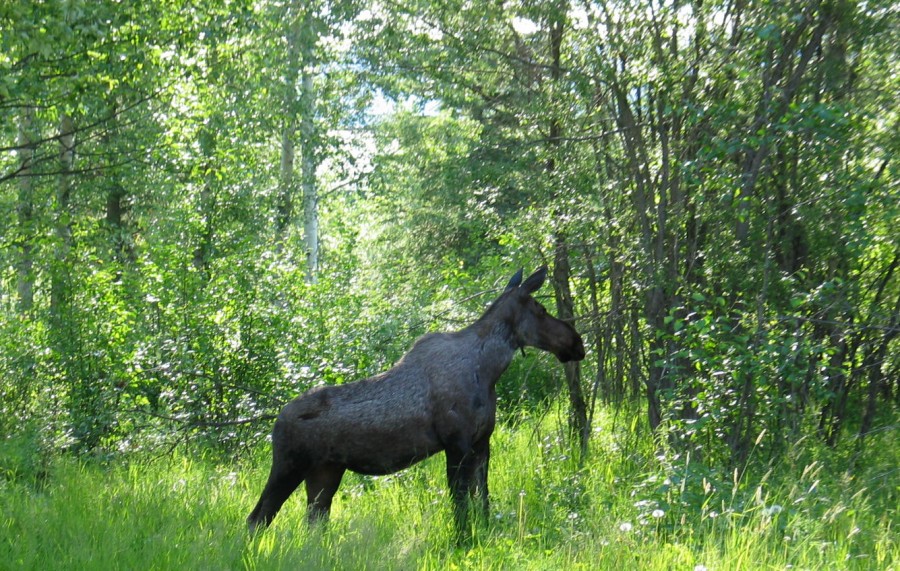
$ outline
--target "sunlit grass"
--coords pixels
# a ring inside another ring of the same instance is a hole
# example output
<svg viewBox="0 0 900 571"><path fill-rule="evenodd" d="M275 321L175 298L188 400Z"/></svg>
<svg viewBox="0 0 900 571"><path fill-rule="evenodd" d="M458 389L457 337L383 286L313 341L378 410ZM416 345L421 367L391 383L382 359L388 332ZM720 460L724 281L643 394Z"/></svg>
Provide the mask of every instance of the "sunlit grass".
<svg viewBox="0 0 900 571"><path fill-rule="evenodd" d="M561 436L560 422L551 417L498 429L493 441L491 465L492 513L475 524L475 537L469 546L454 546L442 457L436 457L397 475L375 479L348 474L336 498L329 526L309 529L304 520L305 497L302 490L289 500L269 531L250 538L243 523L266 478L268 451L262 446L254 456L229 465L179 454L152 461L117 461L109 465L65 459L54 460L40 485L23 477L0 479L0 569L633 569L897 569L897 486L889 476L897 451L875 455L872 460L886 463L850 473L820 450L816 459L802 449L758 477L719 482L725 489L714 490L707 481L677 483L678 459L661 462L651 440L601 418L588 460L581 466ZM688 493L694 484L700 492L696 499Z"/></svg>

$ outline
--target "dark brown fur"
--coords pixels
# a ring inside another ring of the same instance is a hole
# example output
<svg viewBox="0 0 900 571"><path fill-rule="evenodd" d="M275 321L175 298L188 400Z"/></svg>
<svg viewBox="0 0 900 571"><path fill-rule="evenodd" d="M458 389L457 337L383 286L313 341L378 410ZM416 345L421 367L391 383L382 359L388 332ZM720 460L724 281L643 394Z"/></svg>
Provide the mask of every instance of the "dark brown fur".
<svg viewBox="0 0 900 571"><path fill-rule="evenodd" d="M521 271L514 276L504 292L477 322L457 332L428 334L418 339L410 351L390 370L370 378L345 385L313 388L283 407L272 432L273 460L268 482L247 522L252 532L260 525L268 526L286 500L302 481L306 481L308 516L311 523L327 515L345 470L374 475L393 473L441 451L446 451L448 483L453 497L458 530L464 531L469 496L477 496L486 511L489 440L495 424L496 401L495 384L510 362L516 350L530 345L553 353L563 362L584 358L583 341L572 326L549 315L531 296L546 280L545 266L522 283Z"/></svg>

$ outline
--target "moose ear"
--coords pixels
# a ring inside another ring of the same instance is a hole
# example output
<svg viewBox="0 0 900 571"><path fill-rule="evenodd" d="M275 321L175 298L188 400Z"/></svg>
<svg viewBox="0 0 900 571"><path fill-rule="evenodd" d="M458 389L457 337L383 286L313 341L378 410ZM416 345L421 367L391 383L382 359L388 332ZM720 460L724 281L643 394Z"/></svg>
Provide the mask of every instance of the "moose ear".
<svg viewBox="0 0 900 571"><path fill-rule="evenodd" d="M519 269L512 277L506 287L504 292L507 292L518 287L522 280L523 269Z"/></svg>
<svg viewBox="0 0 900 571"><path fill-rule="evenodd" d="M548 269L547 266L542 266L533 274L527 278L521 287L526 293L531 294L541 288L546 278Z"/></svg>

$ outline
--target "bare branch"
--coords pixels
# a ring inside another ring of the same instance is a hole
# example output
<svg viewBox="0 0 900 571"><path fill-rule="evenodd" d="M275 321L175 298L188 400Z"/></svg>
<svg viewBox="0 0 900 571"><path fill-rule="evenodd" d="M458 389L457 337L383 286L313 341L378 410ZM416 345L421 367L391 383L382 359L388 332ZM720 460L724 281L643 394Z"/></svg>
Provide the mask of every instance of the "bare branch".
<svg viewBox="0 0 900 571"><path fill-rule="evenodd" d="M237 426L273 420L277 418L278 414L265 414L254 417L237 419L222 421L210 421L193 419L167 415L140 409L130 409L126 411L180 424L187 428L220 428L230 426Z"/></svg>

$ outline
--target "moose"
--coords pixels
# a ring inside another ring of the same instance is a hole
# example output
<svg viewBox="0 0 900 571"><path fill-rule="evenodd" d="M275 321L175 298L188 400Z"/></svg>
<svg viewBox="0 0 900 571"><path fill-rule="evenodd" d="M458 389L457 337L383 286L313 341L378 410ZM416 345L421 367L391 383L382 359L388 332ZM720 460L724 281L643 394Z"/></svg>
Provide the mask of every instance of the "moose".
<svg viewBox="0 0 900 571"><path fill-rule="evenodd" d="M272 465L263 493L247 519L251 534L261 526L267 527L290 495L304 480L306 484L308 522L327 520L333 498L347 469L367 476L395 473L443 450L446 455L446 473L453 503L457 534L465 534L470 498L487 514L489 443L496 419L496 381L507 368L517 350L534 347L554 354L563 363L585 358L583 340L572 325L552 316L531 296L543 285L548 271L545 265L523 282L521 269L512 277L504 291L474 323L456 332L427 334L418 339L408 353L386 372L345 385L315 387L283 406L272 431Z"/></svg>

